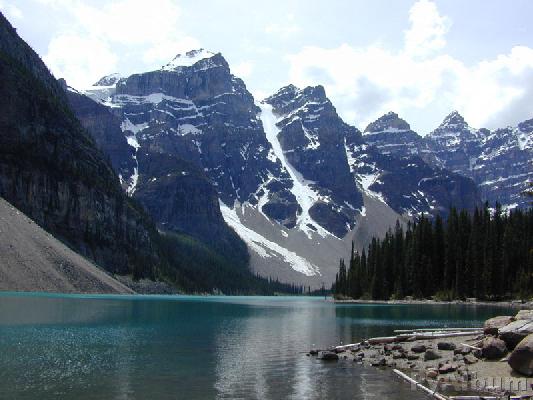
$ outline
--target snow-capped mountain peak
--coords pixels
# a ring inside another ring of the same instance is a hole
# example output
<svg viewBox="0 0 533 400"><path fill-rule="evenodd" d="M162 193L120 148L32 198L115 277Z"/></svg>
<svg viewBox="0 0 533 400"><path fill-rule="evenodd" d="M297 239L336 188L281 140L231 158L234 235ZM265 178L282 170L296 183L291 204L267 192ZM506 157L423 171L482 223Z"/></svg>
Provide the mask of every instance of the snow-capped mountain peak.
<svg viewBox="0 0 533 400"><path fill-rule="evenodd" d="M202 48L198 49L189 51L184 54L179 54L172 60L169 63L162 67L162 70L169 71L173 71L179 68L184 67L188 67L192 66L198 62L206 59L210 59L217 54Z"/></svg>
<svg viewBox="0 0 533 400"><path fill-rule="evenodd" d="M363 134L373 134L385 132L401 132L410 131L410 125L406 121L399 117L397 113L390 111L373 122L368 125L365 130Z"/></svg>
<svg viewBox="0 0 533 400"><path fill-rule="evenodd" d="M96 87L111 87L116 85L116 83L123 77L118 73L112 73L101 78L95 83L91 86Z"/></svg>

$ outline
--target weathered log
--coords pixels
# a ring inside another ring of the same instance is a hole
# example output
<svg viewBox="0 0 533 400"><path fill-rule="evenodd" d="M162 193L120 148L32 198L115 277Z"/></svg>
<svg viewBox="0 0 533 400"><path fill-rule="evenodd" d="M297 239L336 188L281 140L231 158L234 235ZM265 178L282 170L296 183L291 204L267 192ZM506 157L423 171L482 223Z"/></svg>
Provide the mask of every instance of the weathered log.
<svg viewBox="0 0 533 400"><path fill-rule="evenodd" d="M395 373L405 380L412 384L417 388L432 396L432 398L439 400L449 400L448 398L424 386L397 369L394 369L393 372Z"/></svg>
<svg viewBox="0 0 533 400"><path fill-rule="evenodd" d="M416 328L418 329L404 330L400 329L398 330L394 330L395 333L400 333L421 332L426 332L441 331L445 332L446 331L452 331L456 332L463 331L477 331L483 328Z"/></svg>

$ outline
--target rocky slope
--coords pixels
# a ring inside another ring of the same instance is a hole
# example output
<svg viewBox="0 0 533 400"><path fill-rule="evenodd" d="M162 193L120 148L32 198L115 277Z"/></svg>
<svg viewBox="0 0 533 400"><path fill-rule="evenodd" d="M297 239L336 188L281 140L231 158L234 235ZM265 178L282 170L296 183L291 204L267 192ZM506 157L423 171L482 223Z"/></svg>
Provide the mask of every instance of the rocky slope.
<svg viewBox="0 0 533 400"><path fill-rule="evenodd" d="M70 293L134 293L130 289L107 274L92 263L70 249L41 228L33 221L0 197L0 255L0 290L19 291L40 291Z"/></svg>

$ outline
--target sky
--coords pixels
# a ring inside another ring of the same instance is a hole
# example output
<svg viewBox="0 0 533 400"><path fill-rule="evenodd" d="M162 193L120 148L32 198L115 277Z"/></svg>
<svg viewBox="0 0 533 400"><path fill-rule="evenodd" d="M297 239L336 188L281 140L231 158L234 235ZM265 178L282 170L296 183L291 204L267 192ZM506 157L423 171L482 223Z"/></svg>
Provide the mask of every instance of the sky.
<svg viewBox="0 0 533 400"><path fill-rule="evenodd" d="M84 89L106 74L117 72L123 75L158 69L178 54L198 47L223 53L233 73L242 79L258 101L290 82L299 87L322 84L343 120L361 129L387 111L394 111L410 123L413 129L423 135L436 128L450 111L458 110L473 127L495 128L508 126L533 117L533 0L236 0L0 0L0 8L22 37L39 53L56 77L64 77L73 88Z"/></svg>

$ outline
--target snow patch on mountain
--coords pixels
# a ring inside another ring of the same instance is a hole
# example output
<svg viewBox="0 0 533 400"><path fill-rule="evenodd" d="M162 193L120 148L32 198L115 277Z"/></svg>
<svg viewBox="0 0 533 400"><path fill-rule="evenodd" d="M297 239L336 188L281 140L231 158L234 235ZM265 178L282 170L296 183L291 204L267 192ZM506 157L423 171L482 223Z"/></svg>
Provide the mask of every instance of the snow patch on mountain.
<svg viewBox="0 0 533 400"><path fill-rule="evenodd" d="M139 175L139 165L137 155L140 145L137 136L137 134L148 127L148 123L137 124L133 124L127 117L121 124L121 130L125 133L127 142L127 143L136 150L133 156L135 163L134 171L132 175L128 180L129 182L126 192L131 197L135 192L137 186ZM120 176L122 182L123 178L124 177ZM132 135L128 135L129 132Z"/></svg>
<svg viewBox="0 0 533 400"><path fill-rule="evenodd" d="M320 275L319 268L304 258L272 241L269 240L260 234L245 226L237 212L239 206L236 204L233 209L230 208L222 202L220 202L220 208L223 216L227 224L234 229L237 234L245 241L247 245L261 257L265 258L280 257L293 268L292 269L307 276L313 276Z"/></svg>
<svg viewBox="0 0 533 400"><path fill-rule="evenodd" d="M280 161L283 167L289 174L293 184L291 190L301 208L301 212L297 217L297 221L296 226L301 230L306 233L310 239L312 236L312 232L316 232L321 236L326 236L331 234L323 228L312 219L309 213L310 208L320 199L320 195L309 186L314 182L305 180L299 172L294 169L285 156L278 138L280 130L277 125L278 118L274 115L272 105L263 102L258 105L261 109L261 117L266 135L267 139L270 143L276 156Z"/></svg>
<svg viewBox="0 0 533 400"><path fill-rule="evenodd" d="M189 67L193 65L202 60L207 59L212 57L216 54L204 49L198 49L196 50L192 50L184 54L178 54L174 59L164 66L163 65L162 70L169 71L173 71L181 67Z"/></svg>

